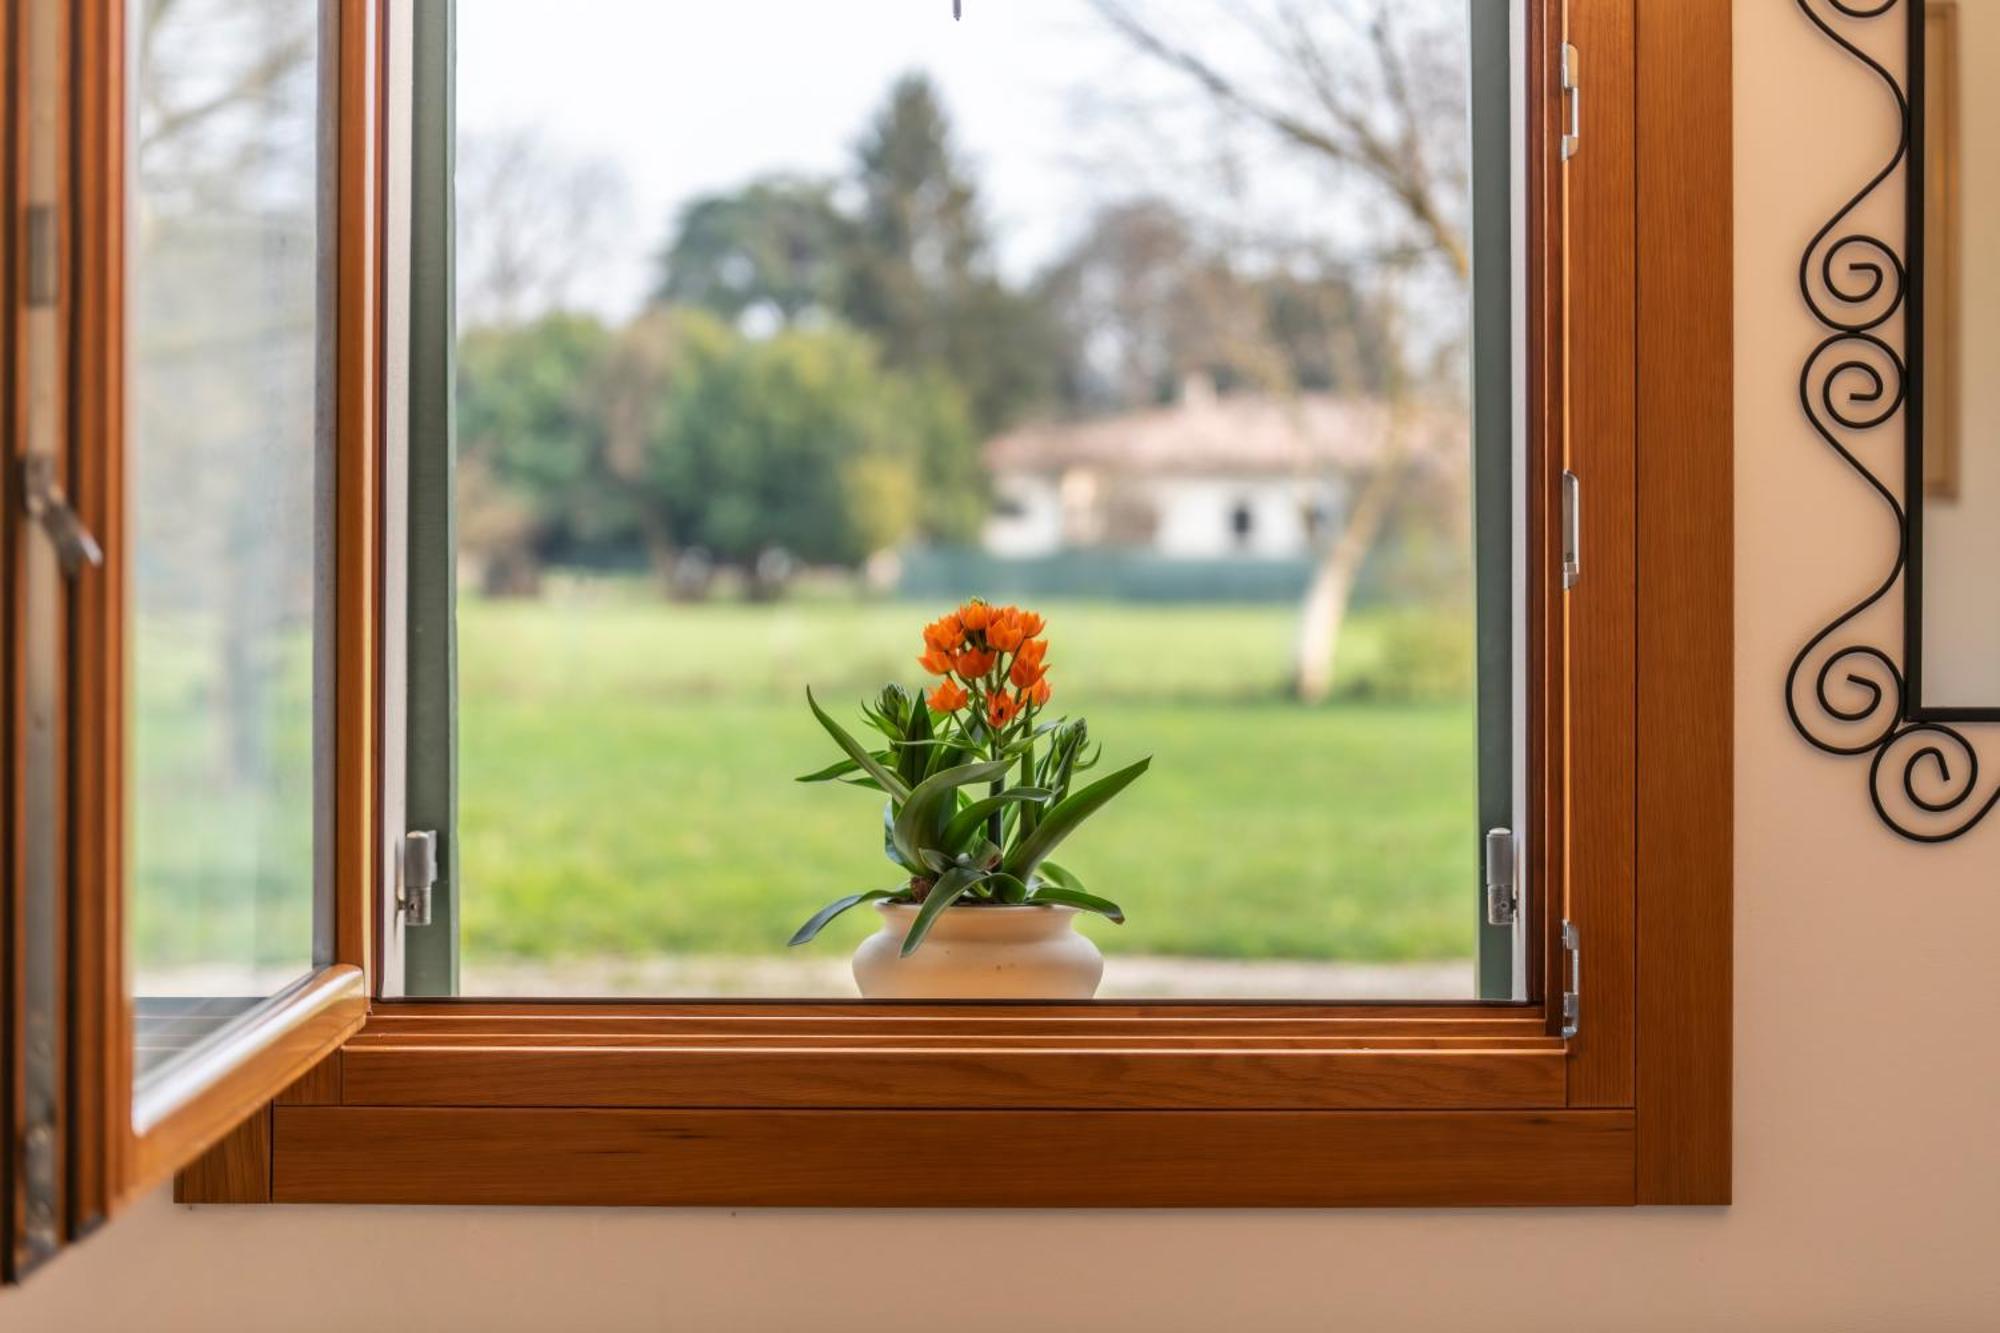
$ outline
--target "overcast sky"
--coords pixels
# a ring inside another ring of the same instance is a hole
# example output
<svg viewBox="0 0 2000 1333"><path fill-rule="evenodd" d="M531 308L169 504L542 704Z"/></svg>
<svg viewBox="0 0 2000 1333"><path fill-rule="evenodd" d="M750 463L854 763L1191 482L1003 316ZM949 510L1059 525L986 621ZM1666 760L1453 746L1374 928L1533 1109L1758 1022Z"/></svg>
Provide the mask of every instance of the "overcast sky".
<svg viewBox="0 0 2000 1333"><path fill-rule="evenodd" d="M926 70L942 89L964 152L974 161L1004 265L1018 275L1043 261L1074 233L1093 196L1092 173L1077 160L1077 98L1131 67L1128 56L1098 28L1080 0L965 0L965 20L954 23L948 0L469 0L458 8L458 93L461 136L532 126L565 153L610 159L626 177L631 203L613 250L580 283L575 295L608 315L624 315L649 285L650 267L678 207L693 195L732 187L773 170L837 173L893 78L908 69Z"/></svg>

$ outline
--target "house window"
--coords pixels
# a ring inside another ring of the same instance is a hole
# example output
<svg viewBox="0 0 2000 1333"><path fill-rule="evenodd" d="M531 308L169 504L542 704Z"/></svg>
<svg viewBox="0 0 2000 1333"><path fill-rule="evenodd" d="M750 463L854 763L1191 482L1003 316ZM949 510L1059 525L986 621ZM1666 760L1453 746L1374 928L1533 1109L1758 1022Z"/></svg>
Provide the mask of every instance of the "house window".
<svg viewBox="0 0 2000 1333"><path fill-rule="evenodd" d="M880 849L856 832L859 794L791 784L825 740L799 706L806 686L844 718L890 678L918 684L912 628L971 595L1034 605L1066 646L1059 710L1088 716L1111 764L1153 754L1157 773L1206 771L1215 790L1198 801L1167 779L1133 791L1072 853L1086 882L1156 885L1123 924L1087 927L1111 958L1104 995L1513 998L1526 927L1488 922L1481 851L1487 829L1521 827L1517 775L1517 430L1512 413L1511 134L1470 136L1467 125L1511 122L1508 5L1412 6L1375 41L1331 11L1307 20L1289 56L1181 32L1165 5L989 7L914 48L915 14L792 1L706 13L701 44L673 41L680 12L628 7L605 20L623 36L584 55L551 49L534 5L459 6L451 89L419 84L419 109L455 96L453 131L415 154L416 250L451 245L451 264L415 264L411 337L452 337L454 373L413 376L414 415L456 429L413 428L410 827L437 829L444 855L432 923L400 932L412 993L852 994L844 957L874 922L856 910L807 950L783 945L829 883L880 888ZM1288 86L1322 68L1348 69L1337 96L1378 98L1424 159L1356 174L1186 73L1191 61L1248 85ZM1253 498L1303 482L1354 496L1344 542ZM1257 151L1260 175L1236 194L1162 147L1213 138ZM748 104L725 51L761 51L781 20L786 105ZM1072 123L1064 108L1114 73L1147 96ZM616 127L699 123L711 131L660 142ZM1501 405L1475 434L1467 384ZM1461 512L1475 472L1488 476L1477 526ZM1130 170L1078 172L1079 144ZM1384 727L1395 730L1394 783L1382 783ZM533 52L543 74L527 95L514 73ZM1184 868L1166 885L1145 868L1161 856ZM1499 308L1473 339L1474 300Z"/></svg>
<svg viewBox="0 0 2000 1333"><path fill-rule="evenodd" d="M21 375L0 385L27 448L38 524L18 524L8 706L24 800L7 839L22 874L5 885L23 984L0 998L0 1040L17 1060L0 1138L25 1147L8 1176L17 1222L0 1273L14 1278L214 1144L176 1193L200 1201L939 1205L1613 1204L1727 1201L1729 1154L1728 209L1689 213L1681 196L1634 182L1686 181L1699 196L1726 198L1728 6L1693 7L1671 40L1635 41L1619 0L1476 6L1466 37L1472 143L1470 463L1432 479L1474 495L1469 563L1479 659L1477 828L1527 809L1525 929L1481 926L1477 995L1518 1004L1316 1003L1293 979L1241 997L1282 1003L863 1006L822 1000L424 1003L456 985L476 751L516 735L531 761L484 768L525 790L486 831L522 834L565 913L528 918L619 941L658 927L625 902L607 916L574 872L625 835L748 858L811 835L780 807L747 835L712 816L735 797L717 742L756 749L755 711L728 678L819 653L830 623L768 618L811 602L865 609L835 566L784 567L820 539L795 497L781 531L754 504L699 512L707 546L639 503L659 432L689 429L679 412L748 401L703 425L738 442L737 463L788 435L799 393L848 376L909 374L881 359L801 356L756 393L704 389L671 373L667 396L613 391L663 345L564 317L554 360L497 358L515 371L483 406L490 439L585 445L510 456L579 505L548 527L520 478L482 498L495 540L531 575L488 610L561 613L555 634L510 632L477 705L460 687L451 277L452 5L320 5L319 40L283 43L250 82L266 92L302 49L314 62L315 338L331 338L304 434L290 435L331 476L263 554L274 569L309 531L330 551L330 589L313 589L311 641L330 660L332 701L301 691L286 712L313 732L312 863L286 877L315 900L308 969L137 1099L128 970L143 978L153 961L119 936L144 909L127 883L127 688L172 683L157 657L126 657L149 550L141 418L156 368L130 346L147 296L125 232L160 180L141 182L131 80L115 76L170 46L114 7L24 5L35 17L10 94L57 130L24 137L4 184L57 212L68 300L27 302ZM1251 618L1213 617L1176 639L1159 578L1185 578L1200 558L1128 551L1073 612L1078 657L1142 658L1152 693L1101 701L1153 745L1238 702L1270 713L1314 768L1268 807L1167 800L1122 839L1155 853L1132 879L1170 888L1227 865L1189 863L1177 820L1241 860L1289 856L1294 842L1348 875L1366 862L1327 811L1386 795L1411 768L1420 700L1316 736L1320 715L1253 691L1237 700L1187 690L1208 651L1257 644ZM813 259L825 214L782 188L773 286L691 341L723 362L725 389L791 328L853 334L827 293L852 293ZM706 691L678 703L615 701L612 726L584 732L587 669L655 670L648 582L672 605L732 590L758 651L717 660L673 644ZM1210 458L1189 423L1240 425L1256 376L1223 373L1217 348L1178 352L1220 387L1138 449L1076 468L1132 495L1131 453L1172 532L1176 503L1207 512L1218 539L1214 490L1254 493L1241 479L1167 459ZM1560 154L1556 52L1566 40L1588 52L1612 125L1692 124L1699 133L1589 136ZM1301 902L1363 940L1387 918L1349 880L1308 899L1278 868L1227 891L1297 933ZM906 433L950 367L869 414L810 417L812 437L846 449ZM812 476L881 500L928 454L862 449ZM1130 379L1133 413L1080 393L1068 428L1171 408L1170 377ZM247 153L279 226L299 141L279 136ZM1563 550L1552 517L1562 467L1589 478L1593 521ZM480 318L506 324L568 285L517 274ZM1378 849L1408 861L1420 806L1375 806ZM657 300L738 302L749 268L726 256L713 286ZM564 823L593 769L616 820ZM256 42L204 32L201 82ZM926 283L956 262L950 246L914 244L908 270ZM1351 486L1339 495L1345 536L1387 491ZM1359 571L1356 610L1409 581ZM613 990L630 962L599 954L589 984ZM230 926L235 905L177 904L177 914ZM880 598L905 553L865 561ZM1103 578L1071 554L1044 561L1066 578ZM1092 334L1067 365L1115 364ZM675 877L647 905L721 881ZM31 293L48 273L31 213ZM653 767L617 770L608 733ZM1639 290L1673 290L1643 329ZM159 16L227 14L228 6L155 6ZM997 263L985 297L1023 294ZM269 426L298 432L308 407L296 402ZM833 217L856 222L854 192L835 191ZM533 731L536 710L559 708L565 728ZM1145 599L1125 622L1089 609ZM204 375L238 349L199 347ZM993 1125L1009 1127L1009 1152L990 1152Z"/></svg>
<svg viewBox="0 0 2000 1333"><path fill-rule="evenodd" d="M1229 513L1228 524L1231 538L1235 546L1240 549L1249 547L1255 534L1255 514L1251 505L1246 501L1239 500L1232 507Z"/></svg>

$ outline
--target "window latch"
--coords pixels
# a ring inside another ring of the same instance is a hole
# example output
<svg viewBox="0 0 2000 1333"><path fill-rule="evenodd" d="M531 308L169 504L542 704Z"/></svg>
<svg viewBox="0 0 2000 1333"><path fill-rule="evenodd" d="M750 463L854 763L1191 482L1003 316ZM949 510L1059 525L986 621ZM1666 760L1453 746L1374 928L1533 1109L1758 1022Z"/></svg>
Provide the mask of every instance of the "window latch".
<svg viewBox="0 0 2000 1333"><path fill-rule="evenodd" d="M1566 980L1562 1000L1562 1037L1567 1039L1576 1037L1580 1029L1580 935L1574 924L1564 919L1561 929L1561 940L1566 962Z"/></svg>
<svg viewBox="0 0 2000 1333"><path fill-rule="evenodd" d="M56 477L53 457L32 452L22 458L20 466L22 504L25 514L40 525L53 543L63 575L74 580L85 565L101 566L105 557L98 541L76 513Z"/></svg>
<svg viewBox="0 0 2000 1333"><path fill-rule="evenodd" d="M432 921L432 900L437 878L437 835L433 830L406 832L403 842L397 903L398 913L405 926L429 926Z"/></svg>
<svg viewBox="0 0 2000 1333"><path fill-rule="evenodd" d="M1566 469L1561 477L1561 502L1562 586L1565 591L1576 586L1581 576L1581 509L1580 480L1574 472Z"/></svg>
<svg viewBox="0 0 2000 1333"><path fill-rule="evenodd" d="M1561 139L1560 156L1566 162L1575 157L1580 150L1581 121L1580 55L1574 44L1564 43L1561 50L1561 89L1567 104L1567 128Z"/></svg>
<svg viewBox="0 0 2000 1333"><path fill-rule="evenodd" d="M1514 925L1518 916L1517 885L1517 843L1512 831L1503 827L1487 831L1484 847L1484 872L1488 924L1497 927Z"/></svg>

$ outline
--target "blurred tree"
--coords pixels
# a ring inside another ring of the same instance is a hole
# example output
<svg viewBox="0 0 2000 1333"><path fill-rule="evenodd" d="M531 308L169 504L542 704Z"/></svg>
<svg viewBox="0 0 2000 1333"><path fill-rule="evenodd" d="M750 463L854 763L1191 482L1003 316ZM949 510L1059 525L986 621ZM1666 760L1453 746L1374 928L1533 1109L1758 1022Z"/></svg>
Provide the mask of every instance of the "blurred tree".
<svg viewBox="0 0 2000 1333"><path fill-rule="evenodd" d="M1286 238L1283 247L1320 256L1321 270L1353 275L1355 296L1370 310L1366 324L1319 306L1305 328L1324 327L1327 374L1350 382L1375 384L1388 409L1378 458L1354 494L1340 531L1324 548L1300 610L1294 674L1298 697L1314 702L1330 695L1339 634L1360 568L1392 520L1416 450L1412 439L1431 405L1463 390L1462 360L1449 353L1463 342L1470 283L1464 13L1372 0L1210 0L1201 15L1192 4L1165 5L1155 0L1089 0L1101 19L1136 54L1168 71L1223 123L1248 127L1267 143L1346 190L1355 233L1337 255L1326 238ZM1215 40L1208 34L1227 29L1251 39L1241 44Z"/></svg>
<svg viewBox="0 0 2000 1333"><path fill-rule="evenodd" d="M753 182L737 192L699 196L680 210L674 237L661 258L661 273L652 298L657 305L682 304L709 310L741 328L747 318L763 318L771 326L790 327L813 315L825 316L840 298L844 258L851 243L852 226L833 204L831 184L791 177L773 177Z"/></svg>
<svg viewBox="0 0 2000 1333"><path fill-rule="evenodd" d="M1034 294L1012 290L996 275L974 181L957 157L948 116L927 77L911 73L898 80L857 148L856 165L861 202L844 280L842 312L850 322L880 339L888 367L903 370L943 370L963 385L975 428L989 435L1051 398L1063 339L1052 317Z"/></svg>
<svg viewBox="0 0 2000 1333"><path fill-rule="evenodd" d="M482 579L493 593L533 593L543 563L634 543L639 524L633 501L610 467L602 388L614 335L592 316L552 314L520 327L484 327L467 330L460 338L458 398L459 456L468 478L460 497L462 546L483 568Z"/></svg>
<svg viewBox="0 0 2000 1333"><path fill-rule="evenodd" d="M790 330L760 341L735 337L707 316L685 312L680 354L647 455L644 490L684 547L699 547L715 560L758 573L774 551L810 564L854 565L916 532L927 509L925 459L969 451L971 441L946 385L926 384L884 371L872 340L846 329Z"/></svg>
<svg viewBox="0 0 2000 1333"><path fill-rule="evenodd" d="M606 159L574 156L550 144L534 129L521 128L460 137L455 175L456 215L457 312L461 328L516 323L570 306L573 289L624 223L628 186L616 164Z"/></svg>
<svg viewBox="0 0 2000 1333"><path fill-rule="evenodd" d="M1189 376L1204 377L1225 393L1240 387L1275 395L1307 391L1378 395L1386 382L1381 350L1384 330L1377 313L1341 267L1311 253L1244 256L1242 245L1206 235L1171 200L1141 196L1108 205L1097 212L1080 238L1044 273L1040 288L1067 341L1061 393L1068 404L1085 412L1130 410L1170 401Z"/></svg>

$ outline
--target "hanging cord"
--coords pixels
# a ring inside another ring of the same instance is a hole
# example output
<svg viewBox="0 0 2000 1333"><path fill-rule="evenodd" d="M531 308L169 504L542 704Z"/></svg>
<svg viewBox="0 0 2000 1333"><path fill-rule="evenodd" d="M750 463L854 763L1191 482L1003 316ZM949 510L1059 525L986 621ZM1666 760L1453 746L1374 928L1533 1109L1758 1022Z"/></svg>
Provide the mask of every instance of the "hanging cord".
<svg viewBox="0 0 2000 1333"><path fill-rule="evenodd" d="M962 18L961 7L961 0L953 0L954 19L958 20Z"/></svg>

